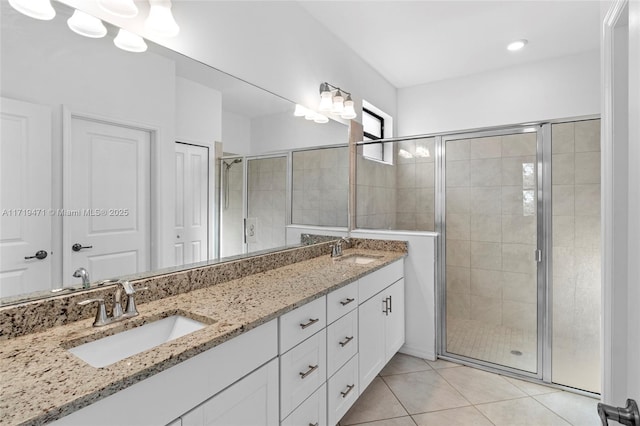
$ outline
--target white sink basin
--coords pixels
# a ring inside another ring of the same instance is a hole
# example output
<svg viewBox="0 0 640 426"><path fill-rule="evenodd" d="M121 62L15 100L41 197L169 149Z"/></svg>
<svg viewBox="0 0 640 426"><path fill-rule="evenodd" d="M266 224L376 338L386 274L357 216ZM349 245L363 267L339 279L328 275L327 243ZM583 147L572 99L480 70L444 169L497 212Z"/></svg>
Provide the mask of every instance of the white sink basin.
<svg viewBox="0 0 640 426"><path fill-rule="evenodd" d="M381 258L378 256L371 256L363 255L354 254L348 255L343 257L338 260L342 262L363 265L369 264Z"/></svg>
<svg viewBox="0 0 640 426"><path fill-rule="evenodd" d="M68 349L73 354L94 367L100 368L107 366L136 354L160 345L203 328L207 325L181 315L175 315L109 336Z"/></svg>

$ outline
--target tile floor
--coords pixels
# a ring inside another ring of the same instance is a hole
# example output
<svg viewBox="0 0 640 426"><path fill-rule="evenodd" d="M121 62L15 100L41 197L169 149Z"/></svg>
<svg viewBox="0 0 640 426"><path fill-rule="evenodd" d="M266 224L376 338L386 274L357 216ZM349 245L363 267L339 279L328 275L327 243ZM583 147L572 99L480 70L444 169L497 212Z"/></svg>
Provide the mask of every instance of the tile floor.
<svg viewBox="0 0 640 426"><path fill-rule="evenodd" d="M598 400L548 387L440 360L432 362L398 353L374 380L340 422L340 426L358 425L365 426L468 426L512 426L521 425L541 426L550 425L597 426L601 425L596 409Z"/></svg>

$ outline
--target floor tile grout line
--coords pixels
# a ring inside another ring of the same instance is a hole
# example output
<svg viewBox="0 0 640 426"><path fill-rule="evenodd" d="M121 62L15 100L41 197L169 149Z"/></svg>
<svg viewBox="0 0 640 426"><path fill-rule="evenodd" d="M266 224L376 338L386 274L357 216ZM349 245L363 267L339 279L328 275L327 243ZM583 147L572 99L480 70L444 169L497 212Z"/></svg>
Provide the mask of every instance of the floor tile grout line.
<svg viewBox="0 0 640 426"><path fill-rule="evenodd" d="M570 420L564 417L564 416L557 412L553 409L537 399L532 396L532 400L533 399L544 407L548 409L559 417L566 421L568 423L573 426L575 426Z"/></svg>
<svg viewBox="0 0 640 426"><path fill-rule="evenodd" d="M409 416L411 416L407 408L400 399L391 388L388 383L384 380L384 377L380 376L381 379L384 384L398 402Z"/></svg>
<svg viewBox="0 0 640 426"><path fill-rule="evenodd" d="M362 422L357 423L353 423L348 425L340 423L336 426L352 426L365 425L371 423L388 420L390 420L408 417L413 421L413 423L417 425L415 421L412 419L410 414L399 416L375 420L370 420Z"/></svg>

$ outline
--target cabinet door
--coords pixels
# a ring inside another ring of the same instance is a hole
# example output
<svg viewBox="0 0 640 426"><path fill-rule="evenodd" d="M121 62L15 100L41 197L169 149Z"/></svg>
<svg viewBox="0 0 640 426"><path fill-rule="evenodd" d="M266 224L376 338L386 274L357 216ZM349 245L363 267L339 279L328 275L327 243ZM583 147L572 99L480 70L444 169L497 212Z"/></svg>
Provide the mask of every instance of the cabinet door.
<svg viewBox="0 0 640 426"><path fill-rule="evenodd" d="M359 306L358 316L359 332L359 380L361 389L365 389L376 376L386 363L385 352L385 332L384 293L379 293L364 303Z"/></svg>
<svg viewBox="0 0 640 426"><path fill-rule="evenodd" d="M404 280L401 279L381 293L387 300L387 307L388 315L385 313L385 363L389 361L396 353L404 343L405 339L405 326L404 303Z"/></svg>
<svg viewBox="0 0 640 426"><path fill-rule="evenodd" d="M275 426L279 424L278 408L278 361L275 359L264 366L181 417L183 426Z"/></svg>
<svg viewBox="0 0 640 426"><path fill-rule="evenodd" d="M327 393L326 386L324 383L320 388L292 412L286 419L281 422L281 426L327 426Z"/></svg>

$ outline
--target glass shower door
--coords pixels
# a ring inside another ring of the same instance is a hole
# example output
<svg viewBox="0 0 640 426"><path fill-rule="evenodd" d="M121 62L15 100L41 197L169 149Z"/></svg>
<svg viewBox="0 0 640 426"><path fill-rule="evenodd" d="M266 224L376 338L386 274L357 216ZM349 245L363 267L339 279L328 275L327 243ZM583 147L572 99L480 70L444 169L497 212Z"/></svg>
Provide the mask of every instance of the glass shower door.
<svg viewBox="0 0 640 426"><path fill-rule="evenodd" d="M498 131L443 137L444 159L444 202L443 232L445 240L445 318L444 353L486 364L494 364L538 376L539 343L538 334L538 205L537 200L538 182L537 159L538 145L536 129L516 129L509 131Z"/></svg>

